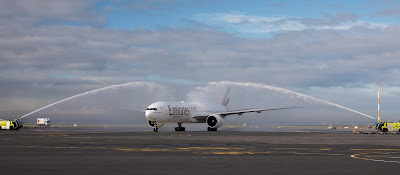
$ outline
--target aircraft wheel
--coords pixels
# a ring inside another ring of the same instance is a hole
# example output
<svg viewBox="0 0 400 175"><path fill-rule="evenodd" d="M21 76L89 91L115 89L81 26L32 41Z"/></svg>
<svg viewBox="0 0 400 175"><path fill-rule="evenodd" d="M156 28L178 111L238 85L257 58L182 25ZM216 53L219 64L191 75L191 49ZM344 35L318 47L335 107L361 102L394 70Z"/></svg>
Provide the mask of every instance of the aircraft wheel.
<svg viewBox="0 0 400 175"><path fill-rule="evenodd" d="M211 128L209 127L208 126L207 131L217 131L217 128Z"/></svg>
<svg viewBox="0 0 400 175"><path fill-rule="evenodd" d="M175 131L185 131L185 127L175 127Z"/></svg>
<svg viewBox="0 0 400 175"><path fill-rule="evenodd" d="M153 130L154 132L158 132L158 128L153 128Z"/></svg>

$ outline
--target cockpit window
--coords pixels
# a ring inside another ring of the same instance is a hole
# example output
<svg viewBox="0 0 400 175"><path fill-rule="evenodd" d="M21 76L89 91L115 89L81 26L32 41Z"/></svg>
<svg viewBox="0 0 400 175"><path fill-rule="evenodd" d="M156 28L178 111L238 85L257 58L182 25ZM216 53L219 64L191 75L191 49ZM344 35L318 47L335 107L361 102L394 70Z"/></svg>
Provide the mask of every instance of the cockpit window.
<svg viewBox="0 0 400 175"><path fill-rule="evenodd" d="M157 108L148 108L145 110L155 110L156 112Z"/></svg>

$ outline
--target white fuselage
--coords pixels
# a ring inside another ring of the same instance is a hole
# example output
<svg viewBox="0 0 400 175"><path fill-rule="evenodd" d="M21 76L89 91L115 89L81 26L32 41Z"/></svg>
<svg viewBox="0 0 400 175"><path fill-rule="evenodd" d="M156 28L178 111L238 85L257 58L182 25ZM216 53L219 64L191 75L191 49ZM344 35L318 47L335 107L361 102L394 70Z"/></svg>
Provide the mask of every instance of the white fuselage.
<svg viewBox="0 0 400 175"><path fill-rule="evenodd" d="M169 102L162 101L151 104L148 108L145 113L146 117L149 121L155 121L161 123L198 123L198 121L193 117L212 113L225 112L228 110L226 106L220 105L209 105L192 102L185 103L183 102Z"/></svg>

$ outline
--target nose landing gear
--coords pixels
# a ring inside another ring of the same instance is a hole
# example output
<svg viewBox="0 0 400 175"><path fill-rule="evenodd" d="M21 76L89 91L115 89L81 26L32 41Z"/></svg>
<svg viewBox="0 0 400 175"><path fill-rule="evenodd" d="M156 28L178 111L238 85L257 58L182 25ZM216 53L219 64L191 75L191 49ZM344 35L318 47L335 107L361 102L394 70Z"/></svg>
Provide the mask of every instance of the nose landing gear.
<svg viewBox="0 0 400 175"><path fill-rule="evenodd" d="M152 127L154 132L158 132L158 128L162 126L164 124L158 125L160 124L155 121L150 121L149 119L148 123L150 127Z"/></svg>
<svg viewBox="0 0 400 175"><path fill-rule="evenodd" d="M182 127L182 123L178 123L178 127L175 127L175 131L185 131L185 127Z"/></svg>

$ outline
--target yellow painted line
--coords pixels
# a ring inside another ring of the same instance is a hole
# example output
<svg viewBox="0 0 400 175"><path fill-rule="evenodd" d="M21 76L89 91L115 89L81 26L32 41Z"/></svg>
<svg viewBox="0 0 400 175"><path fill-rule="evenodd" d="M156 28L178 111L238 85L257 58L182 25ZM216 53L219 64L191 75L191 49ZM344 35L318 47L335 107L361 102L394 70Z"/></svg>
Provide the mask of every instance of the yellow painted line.
<svg viewBox="0 0 400 175"><path fill-rule="evenodd" d="M343 156L343 154L334 154L320 153L314 153L310 152L312 153L294 153L297 154L303 154L308 155L306 154L311 155L322 155L337 156ZM294 154L293 152L292 154Z"/></svg>
<svg viewBox="0 0 400 175"><path fill-rule="evenodd" d="M253 152L256 154L272 154L274 152Z"/></svg>
<svg viewBox="0 0 400 175"><path fill-rule="evenodd" d="M235 152L200 152L197 154L207 154L222 155L240 155L247 154L252 155L256 153L252 152L248 152L246 151L240 152L242 151L239 151Z"/></svg>
<svg viewBox="0 0 400 175"><path fill-rule="evenodd" d="M356 151L400 151L400 149L351 149L349 150Z"/></svg>
<svg viewBox="0 0 400 175"><path fill-rule="evenodd" d="M332 150L332 148L271 148L269 149L278 150L316 150L327 151Z"/></svg>
<svg viewBox="0 0 400 175"><path fill-rule="evenodd" d="M374 161L374 159L362 158L357 156L370 154L368 153L359 153L361 154L356 154L349 156L352 158L362 160Z"/></svg>
<svg viewBox="0 0 400 175"><path fill-rule="evenodd" d="M146 148L142 149L132 148L113 148L114 150L123 151L141 152L158 152L173 151L169 149L152 149Z"/></svg>
<svg viewBox="0 0 400 175"><path fill-rule="evenodd" d="M358 158L358 159L371 161L372 160L374 159L361 158Z"/></svg>
<svg viewBox="0 0 400 175"><path fill-rule="evenodd" d="M33 148L50 149L101 149L110 150L125 151L129 151L146 152L155 152L172 151L174 150L168 149L161 149L143 148L115 148L97 147L52 147L42 146L44 147L38 146L19 146L17 147L24 148Z"/></svg>
<svg viewBox="0 0 400 175"><path fill-rule="evenodd" d="M335 154L319 153L308 153L290 152L271 152L269 151L265 152L255 151L257 152L243 151L231 151L225 152L219 151L215 151L213 152L194 152L197 154L207 154L224 155L238 155L247 154L251 155L256 154L271 154L275 153L284 154L290 154L307 155L320 155L337 156L344 156L344 154Z"/></svg>
<svg viewBox="0 0 400 175"><path fill-rule="evenodd" d="M14 155L14 153L17 154L40 154L45 153L49 154L60 153L69 153L78 154L83 152L13 152Z"/></svg>
<svg viewBox="0 0 400 175"><path fill-rule="evenodd" d="M188 147L184 148L175 148L178 150L242 150L247 148L239 148L223 147Z"/></svg>
<svg viewBox="0 0 400 175"><path fill-rule="evenodd" d="M385 158L391 158L391 155L370 155L368 156L372 157Z"/></svg>
<svg viewBox="0 0 400 175"><path fill-rule="evenodd" d="M45 136L52 137L61 137L59 136L63 137L67 137L70 135L66 134L62 134L58 135L47 135Z"/></svg>

